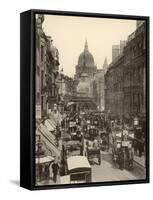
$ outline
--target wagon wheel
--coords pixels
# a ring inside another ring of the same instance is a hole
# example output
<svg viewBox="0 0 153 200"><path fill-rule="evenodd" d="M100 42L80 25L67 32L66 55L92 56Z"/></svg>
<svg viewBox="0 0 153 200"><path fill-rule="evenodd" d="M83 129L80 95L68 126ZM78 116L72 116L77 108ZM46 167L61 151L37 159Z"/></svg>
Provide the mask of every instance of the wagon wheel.
<svg viewBox="0 0 153 200"><path fill-rule="evenodd" d="M99 165L101 165L101 154L99 152L99 156L98 161Z"/></svg>
<svg viewBox="0 0 153 200"><path fill-rule="evenodd" d="M129 162L129 165L128 167L131 171L133 168L133 160L132 158Z"/></svg>
<svg viewBox="0 0 153 200"><path fill-rule="evenodd" d="M112 157L114 165L116 168L119 168L119 164L117 160L117 156L114 154L113 153Z"/></svg>
<svg viewBox="0 0 153 200"><path fill-rule="evenodd" d="M130 158L129 156L129 162L128 167L131 171L133 168L133 152Z"/></svg>
<svg viewBox="0 0 153 200"><path fill-rule="evenodd" d="M87 148L86 155L86 156L89 161L89 155L88 150Z"/></svg>

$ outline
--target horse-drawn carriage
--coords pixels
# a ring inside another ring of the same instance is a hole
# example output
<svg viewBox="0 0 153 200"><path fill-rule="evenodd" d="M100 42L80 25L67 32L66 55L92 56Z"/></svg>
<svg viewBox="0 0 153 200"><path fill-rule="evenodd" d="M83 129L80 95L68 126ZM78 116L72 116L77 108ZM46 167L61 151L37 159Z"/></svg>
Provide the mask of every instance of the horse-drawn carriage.
<svg viewBox="0 0 153 200"><path fill-rule="evenodd" d="M120 169L125 169L123 168L131 169L133 166L133 154L134 156L133 150L133 146L134 132L133 132L129 130L125 130L117 129L113 131L113 136L112 142L113 140L112 149L112 157L116 167L118 167Z"/></svg>
<svg viewBox="0 0 153 200"><path fill-rule="evenodd" d="M61 183L64 184L69 184L84 183L88 183L92 181L92 170L90 165L86 157L84 156L72 156L66 159L65 168L65 173L62 177L61 175Z"/></svg>
<svg viewBox="0 0 153 200"><path fill-rule="evenodd" d="M62 160L61 158L61 175L65 175L66 171L65 165L66 167L66 161L69 157L74 156L82 156L83 154L83 146L81 142L73 140L74 141L70 140L64 140L63 142L61 156Z"/></svg>
<svg viewBox="0 0 153 200"><path fill-rule="evenodd" d="M61 183L65 184L76 183L82 183L91 182L91 167L86 157L84 156L83 155L83 143L78 140L70 140L68 141L64 141L63 144L62 158L61 165L61 174L60 172L61 178Z"/></svg>
<svg viewBox="0 0 153 200"><path fill-rule="evenodd" d="M86 149L86 155L90 163L94 162L92 161L96 162L98 161L99 166L101 163L101 158L100 145L98 137L98 131L94 126L90 126L90 128L85 136L86 145L85 143ZM96 157L97 161L95 159Z"/></svg>
<svg viewBox="0 0 153 200"><path fill-rule="evenodd" d="M101 130L99 134L100 136L100 147L102 151L108 151L109 149L109 134L106 130L102 130L102 132Z"/></svg>
<svg viewBox="0 0 153 200"><path fill-rule="evenodd" d="M69 123L69 127L68 132L71 138L71 140L77 140L81 141L82 139L81 129L79 125L78 125L76 121L70 121Z"/></svg>
<svg viewBox="0 0 153 200"><path fill-rule="evenodd" d="M99 166L101 163L101 155L100 148L98 147L90 147L92 148L88 147L87 148L87 157L89 161L89 162L93 162L93 159L97 158Z"/></svg>

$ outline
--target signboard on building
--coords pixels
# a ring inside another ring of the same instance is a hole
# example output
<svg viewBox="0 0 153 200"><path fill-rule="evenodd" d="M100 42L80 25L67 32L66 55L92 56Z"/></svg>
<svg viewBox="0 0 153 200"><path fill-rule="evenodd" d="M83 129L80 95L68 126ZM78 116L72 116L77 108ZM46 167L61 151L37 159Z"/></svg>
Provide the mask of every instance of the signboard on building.
<svg viewBox="0 0 153 200"><path fill-rule="evenodd" d="M90 124L90 120L87 120L87 124Z"/></svg>
<svg viewBox="0 0 153 200"><path fill-rule="evenodd" d="M128 142L130 141L122 141L122 147L128 147L130 143Z"/></svg>
<svg viewBox="0 0 153 200"><path fill-rule="evenodd" d="M139 125L139 121L137 117L135 117L134 120L134 124L135 126Z"/></svg>
<svg viewBox="0 0 153 200"><path fill-rule="evenodd" d="M76 126L76 122L70 121L70 122L69 126L72 127Z"/></svg>
<svg viewBox="0 0 153 200"><path fill-rule="evenodd" d="M36 105L36 119L41 119L41 105Z"/></svg>

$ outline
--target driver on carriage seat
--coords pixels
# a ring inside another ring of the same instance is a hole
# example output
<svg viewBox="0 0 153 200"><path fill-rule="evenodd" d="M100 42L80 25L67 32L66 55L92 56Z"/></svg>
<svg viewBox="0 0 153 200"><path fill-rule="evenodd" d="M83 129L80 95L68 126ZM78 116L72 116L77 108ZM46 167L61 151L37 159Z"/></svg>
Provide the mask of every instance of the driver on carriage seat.
<svg viewBox="0 0 153 200"><path fill-rule="evenodd" d="M95 138L93 142L93 146L94 148L98 148L98 140Z"/></svg>
<svg viewBox="0 0 153 200"><path fill-rule="evenodd" d="M85 142L87 143L87 147L88 149L92 149L93 147L93 143L94 142L90 141Z"/></svg>

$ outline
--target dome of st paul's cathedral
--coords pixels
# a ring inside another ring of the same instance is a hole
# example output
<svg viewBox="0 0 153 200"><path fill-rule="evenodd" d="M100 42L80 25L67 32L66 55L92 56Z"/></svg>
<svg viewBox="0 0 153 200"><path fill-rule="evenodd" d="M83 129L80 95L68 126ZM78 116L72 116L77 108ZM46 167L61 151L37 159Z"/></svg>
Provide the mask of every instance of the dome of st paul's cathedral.
<svg viewBox="0 0 153 200"><path fill-rule="evenodd" d="M88 47L87 41L86 40L84 50L80 55L78 59L78 66L79 66L82 67L80 66L89 67L93 67L95 65L93 55L89 52Z"/></svg>

